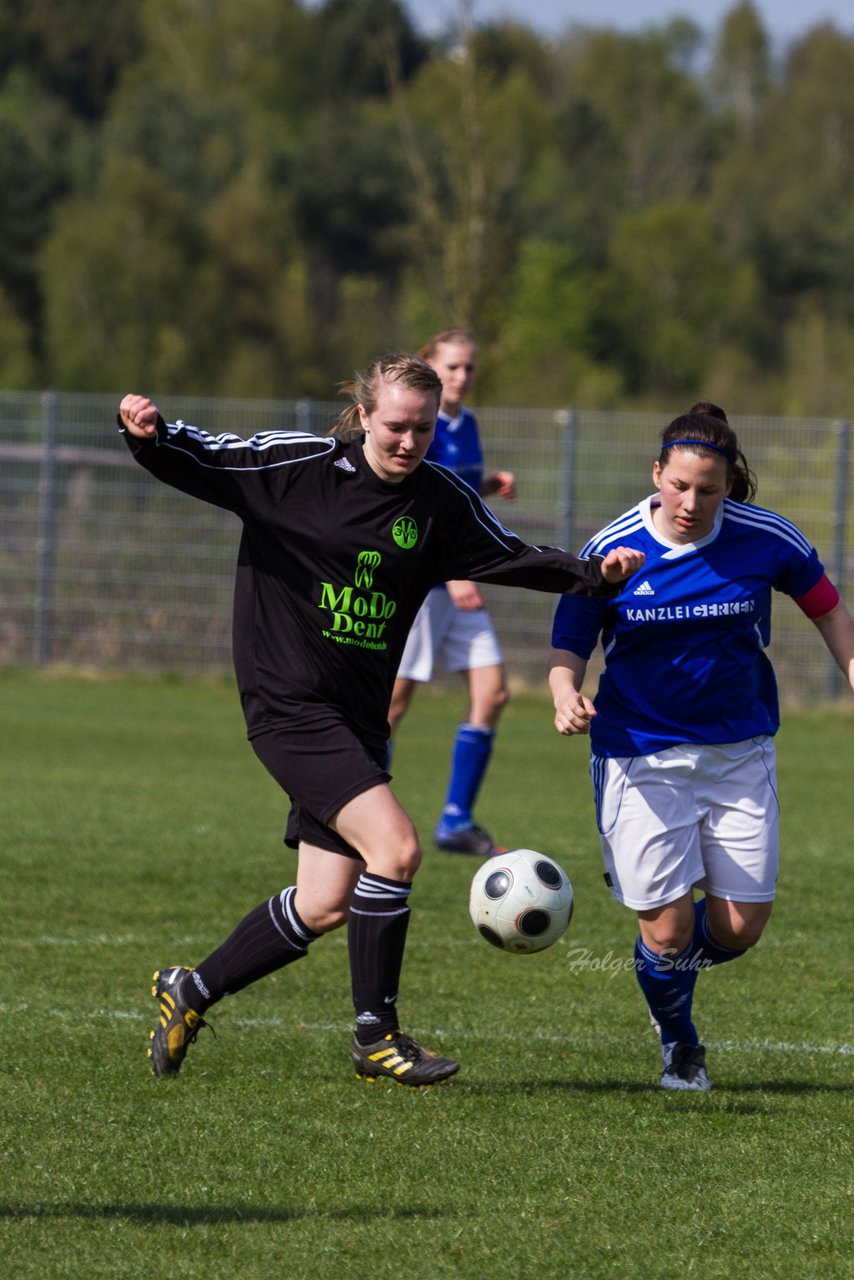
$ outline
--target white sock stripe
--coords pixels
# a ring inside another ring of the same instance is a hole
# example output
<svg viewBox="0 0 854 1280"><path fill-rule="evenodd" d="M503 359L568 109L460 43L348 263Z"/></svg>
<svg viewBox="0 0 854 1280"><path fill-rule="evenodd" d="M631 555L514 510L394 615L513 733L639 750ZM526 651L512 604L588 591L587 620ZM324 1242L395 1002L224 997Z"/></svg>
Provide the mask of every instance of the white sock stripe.
<svg viewBox="0 0 854 1280"><path fill-rule="evenodd" d="M274 910L275 897L271 897L268 901L268 911L273 924L279 934L288 941L290 941L276 918L275 909Z"/></svg>
<svg viewBox="0 0 854 1280"><path fill-rule="evenodd" d="M297 947L300 941L304 943L306 948L312 937L306 933L294 917L290 905L296 890L294 886L290 886L282 891L278 897L281 911L291 931L290 934L283 928L276 916L275 905L276 899L275 895L268 900L268 910L272 923L282 938L292 947Z"/></svg>
<svg viewBox="0 0 854 1280"><path fill-rule="evenodd" d="M395 911L371 911L355 907L351 905L350 914L368 917L372 917L389 919L398 916L406 915L410 913L411 909L408 905Z"/></svg>
<svg viewBox="0 0 854 1280"><path fill-rule="evenodd" d="M307 943L313 940L314 935L307 929L297 915L293 902L296 894L296 886L289 886L280 894L280 900L283 912L295 934L301 939Z"/></svg>
<svg viewBox="0 0 854 1280"><path fill-rule="evenodd" d="M369 899L379 900L407 899L411 891L411 883L397 883L379 881L363 873L357 882L354 895Z"/></svg>
<svg viewBox="0 0 854 1280"><path fill-rule="evenodd" d="M468 722L461 722L458 726L458 731L464 731L468 733L479 735L490 739L495 736L495 730L487 726L475 725Z"/></svg>

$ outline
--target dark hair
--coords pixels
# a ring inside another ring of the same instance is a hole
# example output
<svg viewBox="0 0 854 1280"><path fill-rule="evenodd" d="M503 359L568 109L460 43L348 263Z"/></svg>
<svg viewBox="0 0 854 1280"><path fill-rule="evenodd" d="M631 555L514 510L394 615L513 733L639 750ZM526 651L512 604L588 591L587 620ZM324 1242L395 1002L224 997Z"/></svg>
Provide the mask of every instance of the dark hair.
<svg viewBox="0 0 854 1280"><path fill-rule="evenodd" d="M753 500L757 491L757 482L739 446L737 438L722 409L707 402L702 402L690 411L674 419L661 433L662 446L658 461L661 468L665 468L673 448L687 448L701 456L724 457L727 464L728 477L732 484L730 496L737 501L748 502Z"/></svg>
<svg viewBox="0 0 854 1280"><path fill-rule="evenodd" d="M330 430L329 434L345 439L361 434L362 430L359 412L360 405L369 415L375 409L382 384L398 383L409 389L435 394L438 409L442 392L442 383L435 371L423 358L410 353L393 353L379 358L366 369L356 373L353 379L339 384L339 392L350 397L353 402L341 412Z"/></svg>
<svg viewBox="0 0 854 1280"><path fill-rule="evenodd" d="M422 358L428 361L434 357L439 346L449 344L456 344L469 345L477 348L477 342L473 334L468 329L452 327L437 332L419 349L417 354Z"/></svg>
<svg viewBox="0 0 854 1280"><path fill-rule="evenodd" d="M728 423L727 416L724 409L710 401L700 401L692 405L687 412L690 414L700 414L717 418L723 422Z"/></svg>

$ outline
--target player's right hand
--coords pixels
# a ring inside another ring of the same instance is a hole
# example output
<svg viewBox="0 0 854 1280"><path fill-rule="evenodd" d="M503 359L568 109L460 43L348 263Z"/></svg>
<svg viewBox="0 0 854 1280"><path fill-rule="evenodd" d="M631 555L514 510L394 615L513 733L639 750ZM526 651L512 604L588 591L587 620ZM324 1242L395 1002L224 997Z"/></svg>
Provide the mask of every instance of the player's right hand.
<svg viewBox="0 0 854 1280"><path fill-rule="evenodd" d="M134 394L128 394L122 400L119 407L119 413L123 424L128 433L139 438L153 438L156 433L156 426L159 414L157 407L149 398Z"/></svg>
<svg viewBox="0 0 854 1280"><path fill-rule="evenodd" d="M468 612L485 608L485 599L477 584L468 580L448 581L446 585L450 598L456 609Z"/></svg>
<svg viewBox="0 0 854 1280"><path fill-rule="evenodd" d="M565 736L589 733L591 720L597 713L591 701L579 692L573 690L556 706L554 723L558 732Z"/></svg>

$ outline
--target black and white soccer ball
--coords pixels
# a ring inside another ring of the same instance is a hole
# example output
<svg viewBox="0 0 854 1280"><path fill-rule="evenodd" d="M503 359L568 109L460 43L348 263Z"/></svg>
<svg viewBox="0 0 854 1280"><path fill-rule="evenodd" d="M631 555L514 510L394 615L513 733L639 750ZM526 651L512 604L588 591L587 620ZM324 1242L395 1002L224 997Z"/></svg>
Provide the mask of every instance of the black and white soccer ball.
<svg viewBox="0 0 854 1280"><path fill-rule="evenodd" d="M469 910L473 923L483 938L500 949L519 954L538 952L550 947L567 931L573 914L574 896L569 877L562 867L550 857L530 849L516 849L489 858L474 875L469 892Z"/></svg>

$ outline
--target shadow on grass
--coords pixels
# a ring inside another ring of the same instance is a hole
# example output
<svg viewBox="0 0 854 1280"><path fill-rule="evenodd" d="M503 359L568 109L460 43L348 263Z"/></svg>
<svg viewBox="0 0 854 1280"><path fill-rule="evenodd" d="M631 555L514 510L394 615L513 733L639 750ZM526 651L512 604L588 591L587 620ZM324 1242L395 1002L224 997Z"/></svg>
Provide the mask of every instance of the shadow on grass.
<svg viewBox="0 0 854 1280"><path fill-rule="evenodd" d="M261 1206L234 1206L204 1207L149 1204L91 1204L70 1202L63 1204L0 1204L0 1219L23 1220L74 1219L93 1221L100 1219L136 1221L148 1225L164 1224L182 1226L246 1223L282 1223L311 1219L335 1221L407 1220L434 1219L449 1216L446 1210L412 1206L383 1209L364 1206L338 1209L290 1209Z"/></svg>
<svg viewBox="0 0 854 1280"><path fill-rule="evenodd" d="M669 1092L669 1096L684 1096L695 1091L666 1091L661 1089L657 1082L642 1082L613 1079L596 1081L567 1080L563 1079L519 1080L512 1082L489 1084L468 1084L461 1081L454 1084L454 1088L469 1095L491 1097L549 1093L609 1094L613 1093L662 1095ZM780 1095L841 1094L854 1092L854 1084L806 1081L771 1081L713 1084L713 1095L732 1097L741 1094L776 1094Z"/></svg>

